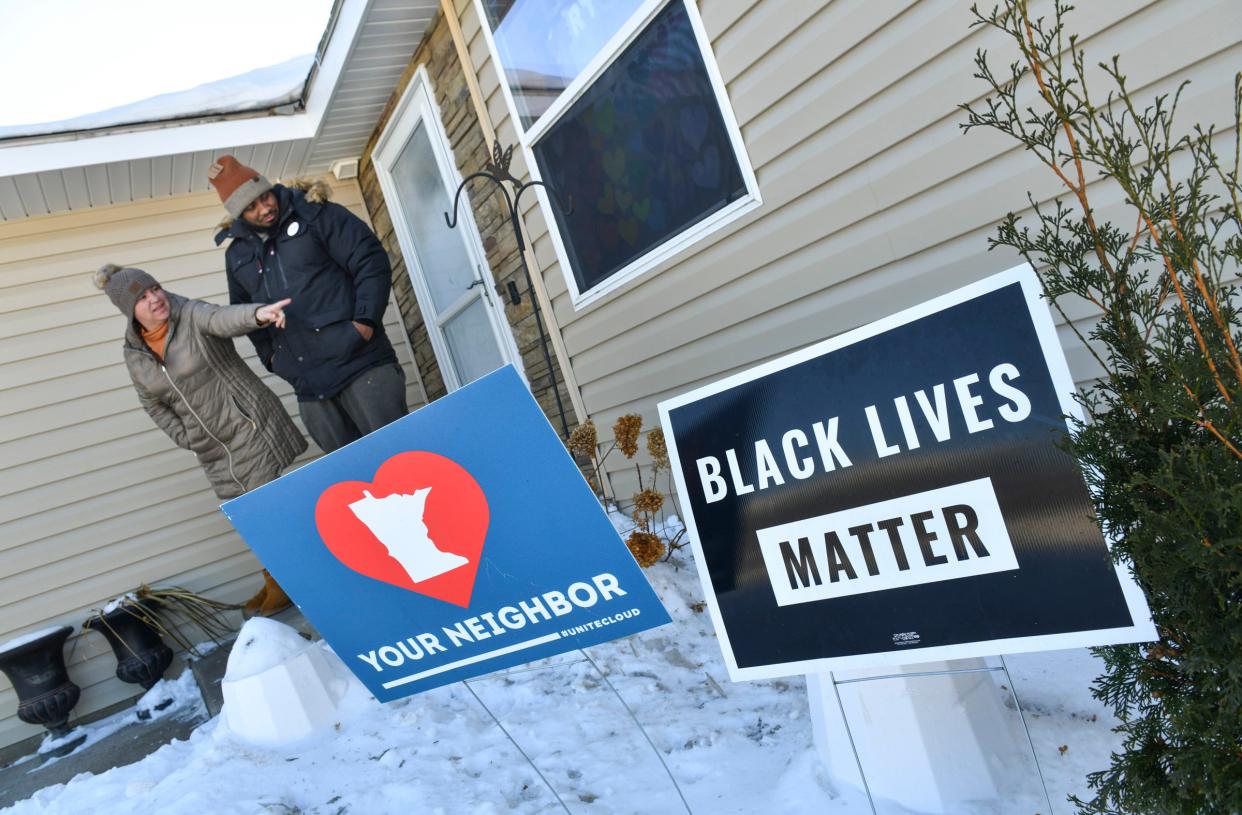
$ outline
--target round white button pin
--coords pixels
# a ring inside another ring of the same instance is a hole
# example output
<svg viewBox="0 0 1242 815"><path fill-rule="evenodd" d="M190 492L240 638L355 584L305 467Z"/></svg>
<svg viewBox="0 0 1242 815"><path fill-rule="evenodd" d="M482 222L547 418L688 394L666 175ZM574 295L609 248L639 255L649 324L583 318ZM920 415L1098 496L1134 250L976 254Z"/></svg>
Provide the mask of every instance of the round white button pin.
<svg viewBox="0 0 1242 815"><path fill-rule="evenodd" d="M289 224L287 228L287 234L292 237L296 235L299 231L301 225L295 221Z"/></svg>

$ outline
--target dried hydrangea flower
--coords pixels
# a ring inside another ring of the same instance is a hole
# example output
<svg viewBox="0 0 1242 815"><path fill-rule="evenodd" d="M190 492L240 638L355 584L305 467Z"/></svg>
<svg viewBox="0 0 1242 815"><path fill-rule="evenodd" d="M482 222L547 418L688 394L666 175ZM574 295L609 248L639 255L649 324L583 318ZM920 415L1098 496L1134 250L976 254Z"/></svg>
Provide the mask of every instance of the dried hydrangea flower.
<svg viewBox="0 0 1242 815"><path fill-rule="evenodd" d="M665 554L665 546L658 536L649 532L635 530L627 539L626 543L638 564L643 568L647 568L655 564Z"/></svg>
<svg viewBox="0 0 1242 815"><path fill-rule="evenodd" d="M617 446L626 458L633 458L638 449L638 438L642 425L642 417L637 414L627 414L620 417L613 426L613 431Z"/></svg>
<svg viewBox="0 0 1242 815"><path fill-rule="evenodd" d="M667 468L670 466L666 442L662 428L657 428L650 431L646 436L647 444L647 450L656 469Z"/></svg>
<svg viewBox="0 0 1242 815"><path fill-rule="evenodd" d="M654 515L659 512L663 505L664 497L662 493L657 490L649 489L645 489L633 495L634 509L635 513L640 513L648 515Z"/></svg>
<svg viewBox="0 0 1242 815"><path fill-rule="evenodd" d="M597 431L593 421L589 419L572 430L567 443L568 450L575 455L591 458L595 457L597 446Z"/></svg>

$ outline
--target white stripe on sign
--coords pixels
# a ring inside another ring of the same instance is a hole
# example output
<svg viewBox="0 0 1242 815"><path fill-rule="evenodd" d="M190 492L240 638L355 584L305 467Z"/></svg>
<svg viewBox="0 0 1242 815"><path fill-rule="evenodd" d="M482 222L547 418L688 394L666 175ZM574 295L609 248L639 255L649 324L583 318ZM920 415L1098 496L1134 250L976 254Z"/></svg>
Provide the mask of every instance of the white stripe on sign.
<svg viewBox="0 0 1242 815"><path fill-rule="evenodd" d="M990 478L985 478L758 530L757 538L777 602L782 606L1019 569L1014 551Z"/></svg>
<svg viewBox="0 0 1242 815"><path fill-rule="evenodd" d="M421 672L383 683L382 688L389 689L420 680L425 678L507 654L544 644L561 638L560 633L554 633L484 653L443 665Z"/></svg>

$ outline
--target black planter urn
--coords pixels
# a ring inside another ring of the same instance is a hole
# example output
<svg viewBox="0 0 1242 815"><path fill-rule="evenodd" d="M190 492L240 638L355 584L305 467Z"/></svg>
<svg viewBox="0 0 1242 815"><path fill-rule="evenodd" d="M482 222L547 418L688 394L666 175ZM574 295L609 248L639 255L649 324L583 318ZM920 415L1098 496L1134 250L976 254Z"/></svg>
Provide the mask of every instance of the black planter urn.
<svg viewBox="0 0 1242 815"><path fill-rule="evenodd" d="M19 699L17 713L20 720L29 724L44 726L54 738L64 736L70 729L67 724L70 712L79 700L81 689L69 679L63 655L64 644L73 630L71 626L64 626L0 651L0 669L9 679Z"/></svg>
<svg viewBox="0 0 1242 815"><path fill-rule="evenodd" d="M105 636L117 660L116 676L124 682L138 684L147 691L161 678L173 660L173 651L164 642L157 631L144 620L144 616L153 616L151 607L139 601L140 608L133 610L131 604L123 604L113 610L90 617L83 624L84 629L97 631Z"/></svg>

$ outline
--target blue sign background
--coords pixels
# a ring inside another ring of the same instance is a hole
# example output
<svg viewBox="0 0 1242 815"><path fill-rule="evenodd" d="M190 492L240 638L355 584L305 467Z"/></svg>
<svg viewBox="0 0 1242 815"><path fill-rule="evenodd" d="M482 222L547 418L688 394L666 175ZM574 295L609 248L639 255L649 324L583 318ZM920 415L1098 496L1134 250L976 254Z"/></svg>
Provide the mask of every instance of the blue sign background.
<svg viewBox="0 0 1242 815"><path fill-rule="evenodd" d="M507 366L345 447L223 505L224 512L250 546L341 658L380 701L388 701L474 676L625 636L670 622L670 618L574 463L515 370ZM489 504L490 520L469 609L361 575L342 564L328 549L315 526L315 504L325 489L341 481L371 481L381 463L404 451L426 451L444 456L464 467L482 487ZM585 582L602 573L613 574L626 594L535 623L478 641L453 645L441 630L483 613L518 604L553 590L565 593L572 582ZM357 656L423 633L434 633L448 649L378 671ZM638 613L577 634L453 668L386 689L383 684L633 610Z"/></svg>

